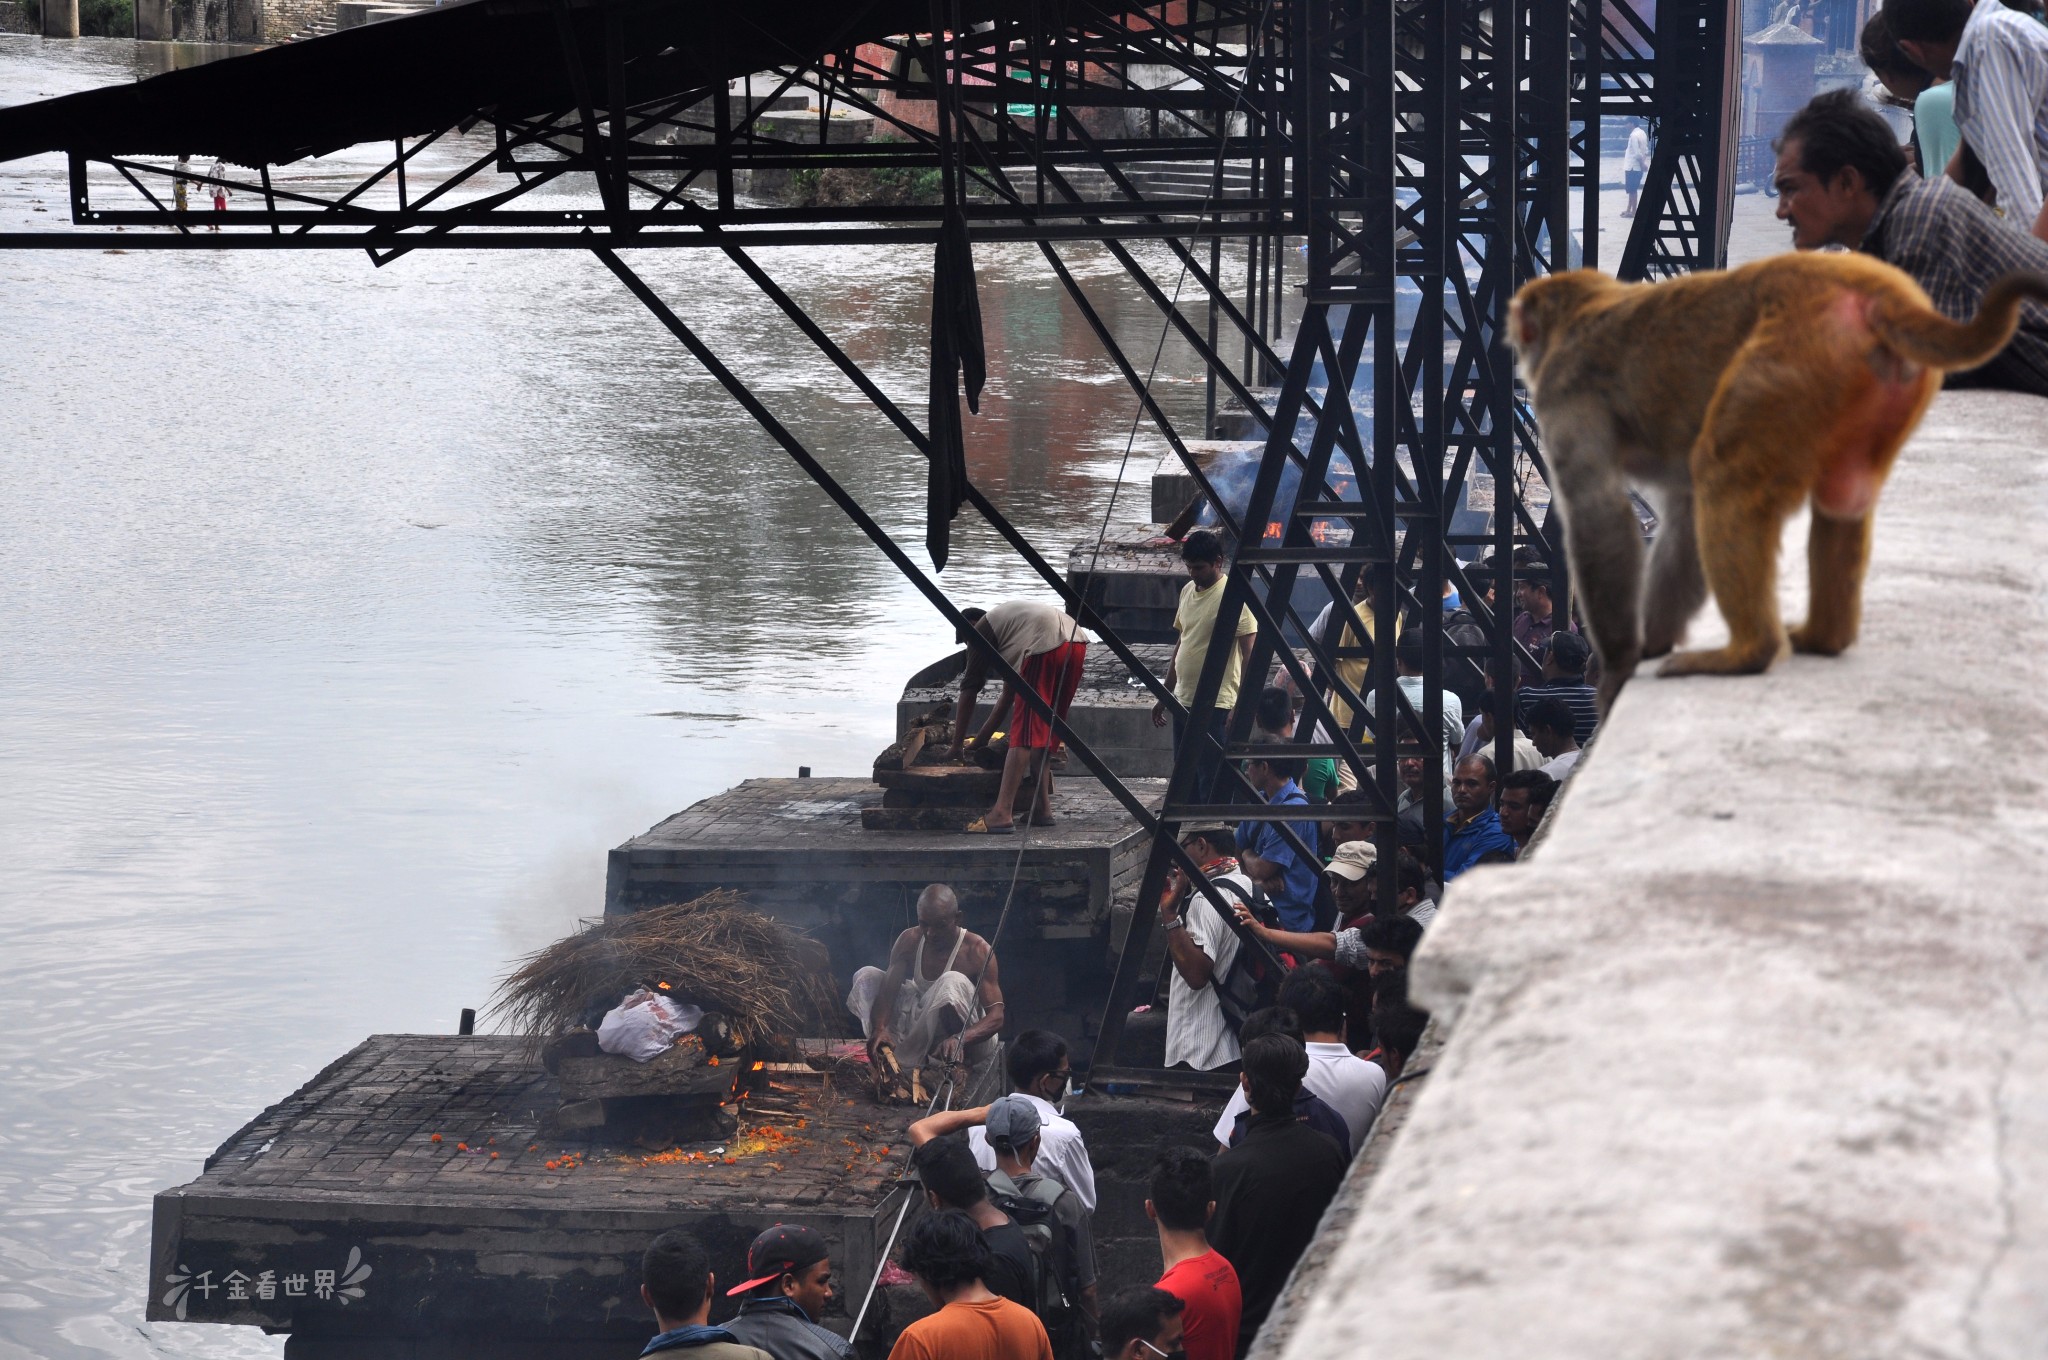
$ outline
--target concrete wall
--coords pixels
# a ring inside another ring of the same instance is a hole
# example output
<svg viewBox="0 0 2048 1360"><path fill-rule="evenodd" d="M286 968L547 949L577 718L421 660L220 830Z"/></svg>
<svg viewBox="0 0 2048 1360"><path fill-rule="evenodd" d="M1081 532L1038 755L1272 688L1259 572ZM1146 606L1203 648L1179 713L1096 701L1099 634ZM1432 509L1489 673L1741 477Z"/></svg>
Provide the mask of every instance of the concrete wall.
<svg viewBox="0 0 2048 1360"><path fill-rule="evenodd" d="M261 0L263 40L269 42L279 42L312 26L316 21L333 20L336 7L335 0Z"/></svg>
<svg viewBox="0 0 2048 1360"><path fill-rule="evenodd" d="M1634 681L1601 731L1534 863L1476 870L1453 886L1415 964L1419 996L1453 1021L1445 1055L1354 1215L1334 1221L1329 1283L1305 1286L1285 1360L1367 1356L1584 1360L1584 1356L2039 1357L2048 1331L2048 836L2048 615L2043 611L2048 401L2002 393L1947 393L1907 449L1879 508L1862 643L1840 658L1790 658L1764 677ZM1699 642L1723 633L1711 610L1694 627ZM1803 579L1782 591L1796 619Z"/></svg>

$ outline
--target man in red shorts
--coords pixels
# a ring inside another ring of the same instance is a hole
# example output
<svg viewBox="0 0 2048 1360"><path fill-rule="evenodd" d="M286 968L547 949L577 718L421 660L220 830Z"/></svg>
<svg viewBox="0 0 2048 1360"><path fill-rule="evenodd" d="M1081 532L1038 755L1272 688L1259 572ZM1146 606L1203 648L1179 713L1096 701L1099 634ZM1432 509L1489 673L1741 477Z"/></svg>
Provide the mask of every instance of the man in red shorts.
<svg viewBox="0 0 2048 1360"><path fill-rule="evenodd" d="M986 682L989 665L981 649L969 647L954 723L953 759L960 759L970 744L986 743L1008 720L1008 746L997 797L991 811L964 829L972 833L1012 835L1014 802L1027 775L1039 777L1031 824L1041 826L1053 824L1050 802L1053 782L1050 770L1041 768L1058 746L1049 723L1033 706L1018 700L1013 686L1006 682L1001 696L988 718L972 736L966 736L977 698ZM1011 600L986 611L971 608L961 611L970 624L1062 719L1066 717L1081 680L1087 644L1093 638L1072 618L1049 605Z"/></svg>

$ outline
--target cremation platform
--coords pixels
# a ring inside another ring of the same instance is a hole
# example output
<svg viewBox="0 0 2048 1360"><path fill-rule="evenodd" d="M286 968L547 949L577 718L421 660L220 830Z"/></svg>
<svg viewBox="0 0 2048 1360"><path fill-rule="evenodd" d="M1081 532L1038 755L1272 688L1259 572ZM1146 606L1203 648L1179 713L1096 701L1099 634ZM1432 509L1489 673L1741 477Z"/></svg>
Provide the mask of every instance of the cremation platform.
<svg viewBox="0 0 2048 1360"><path fill-rule="evenodd" d="M1088 647L1082 680L1066 720L1077 736L1106 761L1118 777L1166 778L1172 771L1172 729L1152 725L1152 692L1132 682L1132 673L1108 647L1098 642ZM915 719L936 707L955 703L966 656L964 648L914 674L908 682L897 706L897 736L900 741ZM1171 646L1146 644L1131 649L1155 676L1163 677L1172 652ZM974 714L976 724L986 717L1003 692L1000 680L991 679ZM1079 762L1070 759L1069 769L1084 774Z"/></svg>
<svg viewBox="0 0 2048 1360"><path fill-rule="evenodd" d="M842 995L854 970L865 964L884 965L896 934L915 923L915 900L930 883L947 883L960 898L968 929L991 935L1014 877L1017 889L997 947L1011 1031L1036 1025L1057 1029L1085 1052L1109 986L1111 904L1134 893L1149 845L1135 820L1093 779L1061 776L1052 803L1059 824L1009 836L867 831L861 827L861 809L879 805L884 792L869 778L754 779L697 804L610 851L605 902L608 914L687 899L719 887L740 891L758 908L827 944ZM1126 785L1156 809L1164 793L1164 779L1139 779Z"/></svg>
<svg viewBox="0 0 2048 1360"><path fill-rule="evenodd" d="M722 1289L741 1280L747 1242L776 1221L801 1221L825 1234L841 1281L869 1280L904 1193L898 1186L914 1109L882 1106L822 1080L800 1080L802 1119L763 1139L749 1122L720 1155L656 1154L539 1138L539 1117L559 1101L556 1086L520 1038L382 1035L366 1040L222 1144L198 1179L155 1197L148 1319L245 1324L293 1334L288 1355L464 1353L437 1343L459 1338L477 1355L631 1355L653 1330L639 1297L639 1255L660 1231L683 1226L705 1242L721 1286L714 1319L733 1311Z"/></svg>
<svg viewBox="0 0 2048 1360"><path fill-rule="evenodd" d="M1169 451L1161 456L1152 477L1150 506L1152 519L1162 525L1171 524L1199 494L1199 488L1177 453ZM1263 452L1263 439L1233 440L1209 440L1185 440L1184 445L1196 462L1206 473L1218 457L1253 457Z"/></svg>

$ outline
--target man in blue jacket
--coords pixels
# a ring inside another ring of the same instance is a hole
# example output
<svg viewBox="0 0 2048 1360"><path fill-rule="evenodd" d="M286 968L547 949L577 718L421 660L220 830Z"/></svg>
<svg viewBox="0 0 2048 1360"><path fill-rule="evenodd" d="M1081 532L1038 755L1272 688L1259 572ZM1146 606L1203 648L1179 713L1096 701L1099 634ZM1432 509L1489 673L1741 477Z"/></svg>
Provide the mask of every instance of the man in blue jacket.
<svg viewBox="0 0 2048 1360"><path fill-rule="evenodd" d="M1442 880L1446 884L1490 853L1504 850L1511 859L1516 851L1515 841L1505 832L1492 805L1497 788L1496 768L1490 757L1475 754L1460 761L1455 768L1451 786L1454 809L1446 818Z"/></svg>

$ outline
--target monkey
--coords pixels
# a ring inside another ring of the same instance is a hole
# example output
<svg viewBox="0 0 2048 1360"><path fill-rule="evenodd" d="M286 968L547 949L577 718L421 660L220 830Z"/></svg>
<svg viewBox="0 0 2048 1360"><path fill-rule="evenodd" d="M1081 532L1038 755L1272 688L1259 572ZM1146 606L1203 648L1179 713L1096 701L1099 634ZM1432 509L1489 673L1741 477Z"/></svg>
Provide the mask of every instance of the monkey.
<svg viewBox="0 0 2048 1360"><path fill-rule="evenodd" d="M1896 456L1940 386L1942 373L1986 363L2011 339L2023 298L2048 298L2048 275L2018 272L1997 280L1968 324L1944 318L1908 274L1867 255L1805 252L1655 283L1624 284L1591 269L1548 275L1524 284L1510 305L1509 333L1536 415L1587 632L1600 658L1603 713L1643 659L1663 657L1662 675L1757 673L1785 652L1837 655L1856 640L1875 503ZM1808 617L1787 632L1776 608L1776 559L1783 522L1803 502L1811 502ZM1729 626L1729 642L1720 648L1675 651L1710 589ZM1645 573L1641 530L1626 495L1631 482L1644 490L1659 511L1659 530Z"/></svg>

